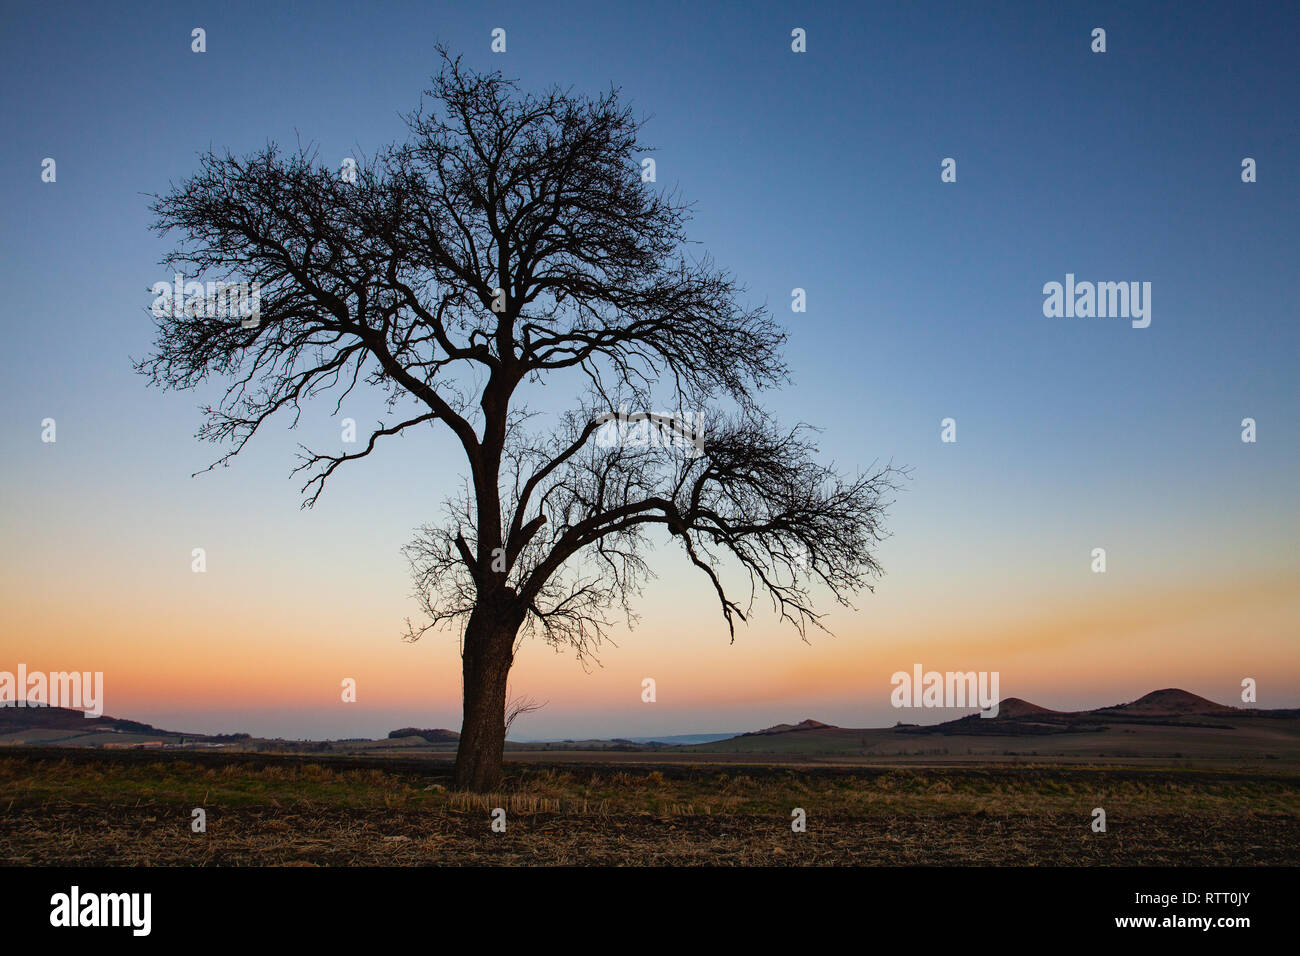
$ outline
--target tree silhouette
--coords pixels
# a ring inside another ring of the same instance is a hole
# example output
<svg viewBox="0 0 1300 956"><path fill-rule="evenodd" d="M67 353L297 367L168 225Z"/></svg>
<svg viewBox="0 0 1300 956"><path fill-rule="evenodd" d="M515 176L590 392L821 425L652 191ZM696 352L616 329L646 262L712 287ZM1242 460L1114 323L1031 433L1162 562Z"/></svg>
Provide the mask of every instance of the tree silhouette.
<svg viewBox="0 0 1300 956"><path fill-rule="evenodd" d="M285 153L274 145L246 158L208 152L195 175L152 199L156 231L182 237L163 264L190 274L261 284L257 322L215 321L181 309L160 316L154 351L136 367L161 388L188 389L212 375L227 381L222 399L207 408L199 437L234 446L214 464L226 463L278 412L296 421L303 400L321 393L337 394L336 408L359 383L384 393L389 415L355 452L303 454L304 508L313 504L340 465L372 455L385 440L426 425L451 429L469 464L465 491L447 502L446 522L422 527L407 551L428 622L408 629L412 640L433 626L450 625L462 635L464 715L455 786L482 791L498 785L502 770L508 674L520 639L534 633L586 656L598 646L617 614L633 621L630 600L649 573L645 558L650 532L661 528L711 583L734 642L736 620L747 620L760 594L802 634L820 621L809 592L815 581L842 604L880 572L873 553L897 470L886 466L847 478L818 463L806 425L783 430L757 402L758 393L787 381L782 332L764 309L738 305L742 290L729 274L686 252L687 205L641 180L639 123L614 91L592 98L557 89L533 96L500 75L473 72L443 50L443 66L422 106L406 118L411 136L341 174L320 164L311 149ZM570 410L535 431L521 391L540 382L573 383ZM727 563L748 575L748 597L736 598L723 582Z"/></svg>

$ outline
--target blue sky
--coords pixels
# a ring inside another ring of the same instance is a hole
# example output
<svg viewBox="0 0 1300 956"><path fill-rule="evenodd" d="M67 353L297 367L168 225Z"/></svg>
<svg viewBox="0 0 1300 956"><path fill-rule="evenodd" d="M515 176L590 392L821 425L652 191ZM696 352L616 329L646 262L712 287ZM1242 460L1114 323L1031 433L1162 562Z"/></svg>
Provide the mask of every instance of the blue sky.
<svg viewBox="0 0 1300 956"><path fill-rule="evenodd" d="M362 462L304 517L289 470L295 445L335 433L325 405L295 432L274 431L222 473L191 479L218 452L195 441L198 398L148 390L129 364L150 348L149 286L168 277L156 263L169 245L148 231L147 196L194 172L199 151L311 141L331 164L400 138L444 42L478 69L500 69L530 90L555 84L595 93L615 84L647 121L660 181L696 203L691 236L787 326L795 385L769 400L782 419L822 426L824 454L850 469L882 459L914 467L884 554L889 621L924 620L935 587L974 616L993 604L1091 600L1085 555L1102 542L1130 593L1297 572L1297 244L1300 80L1295 69L1296 5L1126 4L291 4L235 3L7 6L0 43L5 138L0 142L5 348L0 355L0 486L10 598L28 603L3 634L3 659L80 653L88 640L77 616L41 636L29 624L75 604L165 631L180 587L163 572L201 538L240 561L276 563L275 593L236 588L196 605L196 615L281 599L295 607L338 589L326 573L355 560L366 569L355 585L378 640L393 641L410 606L399 548L462 471L448 444L406 442L382 463ZM689 732L741 726L761 709L687 709L669 719L595 706L537 716L523 736ZM1152 323L1043 317L1042 286L1069 273L1082 280L1151 282ZM861 711L801 691L768 720L884 717L874 686ZM261 732L345 732L352 719L309 706L264 719ZM389 719L454 721L457 702L440 698L430 715L395 706L356 731L378 734ZM143 694L108 712L206 719ZM842 622L853 635L872 633L873 597ZM1283 665L1273 653L1295 630L1260 645L1264 666ZM45 416L58 420L57 450L38 442ZM685 570L665 564L662 588L688 587ZM703 592L690 591L710 630L721 627ZM957 419L958 443L939 443L942 418ZM1242 444L1240 420L1257 419L1259 442ZM807 290L807 313L789 311L792 288ZM1241 182L1242 157L1258 161L1258 182ZM1107 30L1107 52L1089 51L1092 28ZM790 51L792 28L807 30L807 53ZM57 183L40 181L42 158L57 160ZM957 182L939 182L944 157L957 160ZM495 27L507 30L507 53L489 52ZM206 29L207 52L190 52L192 28ZM1284 705L1300 703L1291 670ZM340 632L334 654L357 636Z"/></svg>

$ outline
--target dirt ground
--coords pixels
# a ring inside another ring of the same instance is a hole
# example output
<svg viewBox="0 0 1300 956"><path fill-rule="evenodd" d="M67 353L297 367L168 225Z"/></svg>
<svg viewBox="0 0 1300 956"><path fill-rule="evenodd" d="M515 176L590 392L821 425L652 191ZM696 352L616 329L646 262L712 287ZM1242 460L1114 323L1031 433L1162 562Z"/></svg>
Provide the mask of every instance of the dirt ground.
<svg viewBox="0 0 1300 956"><path fill-rule="evenodd" d="M1031 818L946 814L922 819L812 821L806 833L794 834L784 820L751 816L664 818L625 814L577 819L556 813L509 816L505 833L491 833L486 817L459 812L414 818L407 811L354 809L301 811L266 808L231 808L211 812L206 835L189 833L187 807L144 805L132 808L63 807L9 814L0 819L0 851L5 865L353 866L358 865L967 865L1296 865L1300 831L1295 821L1264 817L1215 822L1191 815L1157 814L1112 824L1104 835L1085 832L1074 817L1054 813Z"/></svg>
<svg viewBox="0 0 1300 956"><path fill-rule="evenodd" d="M391 766L275 760L138 759L0 754L0 865L352 866L357 865L1124 865L1296 865L1300 860L1300 781L1293 777L1123 768L735 768L514 767L501 795L471 796L448 792L445 766L395 761ZM1106 833L1094 833L1090 826L1096 806L1106 810ZM791 831L793 809L806 813L807 832ZM193 809L206 813L206 833L191 831ZM492 810L505 810L505 832L492 831Z"/></svg>

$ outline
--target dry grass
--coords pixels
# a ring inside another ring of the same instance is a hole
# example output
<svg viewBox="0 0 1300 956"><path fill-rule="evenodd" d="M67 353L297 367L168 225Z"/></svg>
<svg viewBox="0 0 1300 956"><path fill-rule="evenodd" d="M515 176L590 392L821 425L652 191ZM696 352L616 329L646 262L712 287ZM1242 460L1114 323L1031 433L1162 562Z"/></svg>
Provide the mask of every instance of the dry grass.
<svg viewBox="0 0 1300 956"><path fill-rule="evenodd" d="M0 864L149 865L574 864L769 865L865 864L1060 865L1295 865L1300 859L1300 782L1295 777L1102 767L1086 768L791 769L779 767L688 767L514 766L499 794L478 795L450 792L446 766L407 761L360 765L353 761L247 757L203 758L85 752L71 755L0 753ZM789 814L797 806L807 811L808 832L792 833ZM1091 810L1106 808L1108 833L1090 832ZM492 833L489 815L499 806L507 811L507 832ZM207 833L190 832L191 809L207 811Z"/></svg>

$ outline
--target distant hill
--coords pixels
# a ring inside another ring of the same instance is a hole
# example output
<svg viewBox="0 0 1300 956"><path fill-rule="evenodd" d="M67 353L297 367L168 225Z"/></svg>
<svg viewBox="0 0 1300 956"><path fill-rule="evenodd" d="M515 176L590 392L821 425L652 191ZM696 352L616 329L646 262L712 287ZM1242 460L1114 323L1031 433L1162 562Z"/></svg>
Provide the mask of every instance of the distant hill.
<svg viewBox="0 0 1300 956"><path fill-rule="evenodd" d="M810 719L806 719L796 724L778 724L761 730L749 732L740 736L762 736L822 730L833 730L840 729L833 725Z"/></svg>
<svg viewBox="0 0 1300 956"><path fill-rule="evenodd" d="M1090 713L1099 714L1121 714L1129 716L1169 717L1191 715L1233 715L1241 713L1242 709L1219 704L1181 689L1167 688L1150 693L1132 702L1098 709Z"/></svg>
<svg viewBox="0 0 1300 956"><path fill-rule="evenodd" d="M506 742L508 751L632 751L666 753L742 753L822 757L841 755L889 758L902 756L963 754L991 756L1057 754L1102 755L1254 754L1261 759L1293 759L1300 756L1300 711L1226 706L1177 688L1164 688L1127 703L1076 712L1055 711L1017 697L1002 699L996 718L974 714L925 726L901 721L894 727L853 729L809 719L737 734L691 734L636 738ZM297 753L328 751L361 754L410 751L444 754L456 752L460 734L444 728L401 727L379 740L288 741L249 738L248 734L202 735L164 730L143 722L107 716L87 718L81 711L56 707L0 705L0 745L80 747L226 747ZM923 718L928 712L908 710L910 719Z"/></svg>
<svg viewBox="0 0 1300 956"><path fill-rule="evenodd" d="M105 732L152 734L167 736L180 736L169 731L161 730L146 723L107 716L87 717L80 710L31 704L20 707L11 702L0 705L0 734L26 730L64 730L82 733Z"/></svg>
<svg viewBox="0 0 1300 956"><path fill-rule="evenodd" d="M1014 736L1096 732L1114 723L1171 723L1180 725L1228 728L1222 718L1266 714L1270 712L1248 710L1222 705L1180 689L1169 688L1152 692L1133 702L1077 712L1054 711L1018 698L1007 698L1000 702L997 717L987 718L974 714L933 725L903 728L909 733L918 734L1006 735Z"/></svg>
<svg viewBox="0 0 1300 956"><path fill-rule="evenodd" d="M87 717L80 710L33 704L20 707L10 702L0 705L0 744L58 745L94 747L101 746L129 746L153 743L170 745L207 743L226 745L242 743L251 739L248 733L202 734L165 730L143 722L109 716Z"/></svg>
<svg viewBox="0 0 1300 956"><path fill-rule="evenodd" d="M445 729L421 729L409 727L391 731L388 735L388 739L397 739L407 737L419 737L431 743L458 742L460 737L459 733Z"/></svg>
<svg viewBox="0 0 1300 956"><path fill-rule="evenodd" d="M1055 711L1019 698L1002 699L996 717L984 717L977 713L927 726L903 722L887 728L850 728L829 726L816 721L778 725L721 741L678 748L684 753L765 755L821 759L915 760L982 759L1136 759L1273 760L1300 761L1300 709L1265 709L1229 707L1179 689L1166 688L1129 703L1078 712ZM910 720L925 715L909 709Z"/></svg>
<svg viewBox="0 0 1300 956"><path fill-rule="evenodd" d="M706 743L733 738L738 735L734 732L728 733L712 733L668 735L653 737L636 737L626 738L626 741L634 744L683 745Z"/></svg>
<svg viewBox="0 0 1300 956"><path fill-rule="evenodd" d="M997 718L1017 718L1036 717L1050 715L1059 715L1060 712L1051 710L1015 697L1002 700L999 705Z"/></svg>

